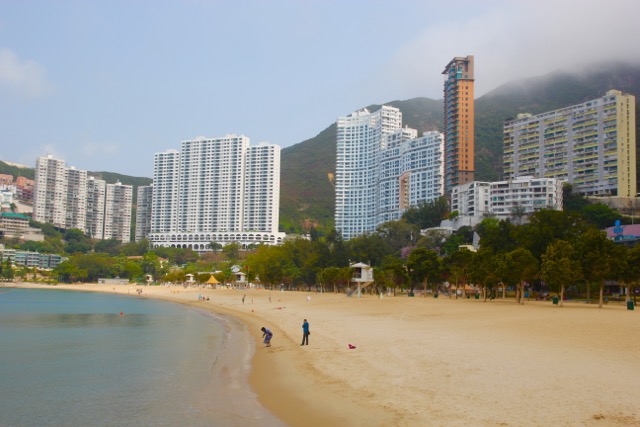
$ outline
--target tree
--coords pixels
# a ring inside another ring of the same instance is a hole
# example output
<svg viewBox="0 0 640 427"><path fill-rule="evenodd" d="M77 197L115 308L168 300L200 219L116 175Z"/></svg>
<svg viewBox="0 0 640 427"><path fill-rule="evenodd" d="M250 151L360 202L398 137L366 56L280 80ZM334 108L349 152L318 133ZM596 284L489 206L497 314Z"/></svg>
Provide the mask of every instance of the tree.
<svg viewBox="0 0 640 427"><path fill-rule="evenodd" d="M621 260L616 254L615 243L608 239L605 232L591 228L578 238L576 247L580 254L582 269L585 277L594 282L599 284L599 308L602 308L603 302L604 284L606 279L615 279L621 269Z"/></svg>
<svg viewBox="0 0 640 427"><path fill-rule="evenodd" d="M67 260L62 262L54 268L54 272L57 276L57 280L61 282L69 283L73 281L77 277L78 273L78 269L71 261Z"/></svg>
<svg viewBox="0 0 640 427"><path fill-rule="evenodd" d="M429 278L438 274L440 270L440 259L435 251L429 250L422 248L416 248L410 253L408 258L407 267L412 278L412 284L414 281L423 282L424 293L426 293L428 285L428 280ZM413 291L413 286L411 290Z"/></svg>
<svg viewBox="0 0 640 427"><path fill-rule="evenodd" d="M507 221L502 221L495 218L485 218L481 223L476 226L476 231L480 237L480 245L487 249L491 249L495 254L509 252L517 247L516 240L514 237L515 229L513 225Z"/></svg>
<svg viewBox="0 0 640 427"><path fill-rule="evenodd" d="M416 225L420 229L422 229L439 226L442 219L444 219L449 213L448 203L446 197L441 197L430 202L422 201L419 203L417 207L411 207L403 213L402 217L407 223Z"/></svg>
<svg viewBox="0 0 640 427"><path fill-rule="evenodd" d="M633 295L635 304L635 289L640 283L640 245L635 245L634 247L628 250L625 259L624 269L622 276L624 281L628 286L627 294L629 299Z"/></svg>
<svg viewBox="0 0 640 427"><path fill-rule="evenodd" d="M503 259L501 271L501 276L502 280L505 284L517 286L516 301L524 305L524 283L533 281L539 271L539 264L536 258L527 249L519 248L506 254Z"/></svg>
<svg viewBox="0 0 640 427"><path fill-rule="evenodd" d="M498 273L501 256L496 254L490 249L481 246L478 252L474 253L469 269L469 278L472 283L482 285L484 302L486 302L488 293L487 290L490 290L492 295L500 280Z"/></svg>
<svg viewBox="0 0 640 427"><path fill-rule="evenodd" d="M403 289L410 282L410 278L405 264L402 259L397 258L390 256L388 256L383 259L382 267L383 269L391 272L393 282L395 286L394 291L395 293L395 288L399 288Z"/></svg>
<svg viewBox="0 0 640 427"><path fill-rule="evenodd" d="M112 256L117 256L120 252L122 245L120 241L116 239L110 238L112 239L99 240L95 243L94 247L94 251L98 253L104 253L108 254Z"/></svg>
<svg viewBox="0 0 640 427"><path fill-rule="evenodd" d="M381 264L384 257L393 253L393 250L385 239L380 234L365 234L349 240L346 244L350 254L351 259L358 260L369 263L371 265L378 266Z"/></svg>
<svg viewBox="0 0 640 427"><path fill-rule="evenodd" d="M535 212L530 218L529 223L517 228L515 235L515 240L523 247L529 250L537 259L541 259L541 255L546 251L548 245L558 240L564 240L570 242L574 242L578 236L588 228L587 225L578 214L571 212L567 212L551 210L541 210ZM514 247L509 250L516 249Z"/></svg>
<svg viewBox="0 0 640 427"><path fill-rule="evenodd" d="M377 229L378 232L388 248L389 248L389 254L400 255L402 249L409 246L413 246L419 237L420 235L420 227L414 224L402 220L398 221L391 221L381 224Z"/></svg>
<svg viewBox="0 0 640 427"><path fill-rule="evenodd" d="M240 250L240 246L237 242L233 242L226 245L222 248L222 250L227 260L232 261L234 261L238 259Z"/></svg>
<svg viewBox="0 0 640 427"><path fill-rule="evenodd" d="M542 256L542 278L546 284L560 293L560 306L563 306L564 292L566 286L574 283L580 279L582 274L580 263L577 259L576 251L571 243L563 240L558 240L548 246L546 251Z"/></svg>
<svg viewBox="0 0 640 427"><path fill-rule="evenodd" d="M466 290L464 285L468 282L467 274L473 258L473 252L465 248L462 248L448 256L444 259L443 265L448 273L450 284L453 279L456 289L456 299L457 295L458 286L461 282L463 285L463 295L466 295Z"/></svg>
<svg viewBox="0 0 640 427"><path fill-rule="evenodd" d="M620 215L618 212L606 205L601 203L596 203L585 206L580 213L585 217L586 221L593 225L600 230L614 225L616 220L620 219Z"/></svg>
<svg viewBox="0 0 640 427"><path fill-rule="evenodd" d="M0 278L1 276L3 280L8 281L12 281L15 275L11 261L9 259L5 260L2 266L2 269L0 273Z"/></svg>

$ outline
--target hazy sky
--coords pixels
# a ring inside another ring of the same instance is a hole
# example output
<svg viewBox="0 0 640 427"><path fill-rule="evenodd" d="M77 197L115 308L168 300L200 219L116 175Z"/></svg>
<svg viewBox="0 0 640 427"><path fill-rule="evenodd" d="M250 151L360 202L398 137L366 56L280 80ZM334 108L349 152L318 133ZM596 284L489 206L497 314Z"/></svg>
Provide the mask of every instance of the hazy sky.
<svg viewBox="0 0 640 427"><path fill-rule="evenodd" d="M265 140L286 147L312 137L338 118L367 105L417 97L442 98L443 68L453 56L475 55L477 97L511 80L538 75L558 69L575 69L594 60L638 60L640 0L460 0L453 2L422 0L318 0L192 1L132 0L72 1L0 0L0 159L34 166L36 157L50 153L81 169L152 177L153 153L179 147L181 141L199 136L215 137L233 133L247 135L254 144Z"/></svg>

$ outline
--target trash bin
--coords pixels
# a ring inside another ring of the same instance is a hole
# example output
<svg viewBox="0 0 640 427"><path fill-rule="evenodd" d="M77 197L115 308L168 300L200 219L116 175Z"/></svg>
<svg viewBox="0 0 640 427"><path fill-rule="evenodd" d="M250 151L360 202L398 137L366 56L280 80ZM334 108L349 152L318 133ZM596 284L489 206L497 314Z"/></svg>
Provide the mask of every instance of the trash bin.
<svg viewBox="0 0 640 427"><path fill-rule="evenodd" d="M558 296L553 296L552 301L554 305L558 305L558 300L559 302Z"/></svg>
<svg viewBox="0 0 640 427"><path fill-rule="evenodd" d="M467 294L466 297L468 299L470 299L471 295L470 297L470 294Z"/></svg>
<svg viewBox="0 0 640 427"><path fill-rule="evenodd" d="M627 310L634 310L634 304L633 300L629 299L627 302Z"/></svg>
<svg viewBox="0 0 640 427"><path fill-rule="evenodd" d="M479 294L475 294L475 298L477 301L480 297L480 295Z"/></svg>
<svg viewBox="0 0 640 427"><path fill-rule="evenodd" d="M438 298L438 293L436 293L438 292L434 293L434 298Z"/></svg>

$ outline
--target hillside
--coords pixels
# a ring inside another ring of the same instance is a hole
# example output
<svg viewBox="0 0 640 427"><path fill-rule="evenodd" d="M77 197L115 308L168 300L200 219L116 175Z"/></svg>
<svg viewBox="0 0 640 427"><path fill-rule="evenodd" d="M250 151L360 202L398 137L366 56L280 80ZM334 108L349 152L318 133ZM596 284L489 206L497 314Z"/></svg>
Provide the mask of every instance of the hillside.
<svg viewBox="0 0 640 427"><path fill-rule="evenodd" d="M477 99L476 104L476 141L475 158L477 179L486 181L499 180L502 176L502 136L504 120L525 112L535 114L579 103L603 96L610 88L640 96L640 66L610 63L591 66L587 72L573 73L557 71L541 77L531 78L505 84ZM334 195L330 179L335 170L336 130L334 122L315 137L282 150L280 223L282 231L307 230L311 224L327 232L333 225ZM399 108L403 113L404 124L421 131L442 129L442 101L425 98L417 98L404 101L394 101L387 104ZM636 102L636 126L640 125L640 109ZM370 105L368 109L375 111L380 105Z"/></svg>
<svg viewBox="0 0 640 427"><path fill-rule="evenodd" d="M0 174L6 174L11 175L15 178L19 176L23 176L29 179L34 179L35 172L33 168L24 168L11 165L3 161L0 161Z"/></svg>

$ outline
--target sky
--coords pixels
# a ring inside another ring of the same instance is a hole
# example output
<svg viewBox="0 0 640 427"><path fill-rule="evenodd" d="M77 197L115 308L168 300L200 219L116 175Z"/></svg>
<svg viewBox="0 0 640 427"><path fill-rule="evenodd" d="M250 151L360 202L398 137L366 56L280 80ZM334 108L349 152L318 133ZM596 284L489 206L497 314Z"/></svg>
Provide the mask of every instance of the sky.
<svg viewBox="0 0 640 427"><path fill-rule="evenodd" d="M476 98L509 81L541 75L557 70L578 70L595 61L640 61L639 0L460 0L453 2L422 0L170 0L0 0L0 159L34 167L36 158L50 153L79 169L152 177L154 153L180 148L181 141L201 136L214 137L243 133L255 144L265 141L287 147L313 137L341 117L368 105L421 97L442 99L443 68L454 56L475 56Z"/></svg>

